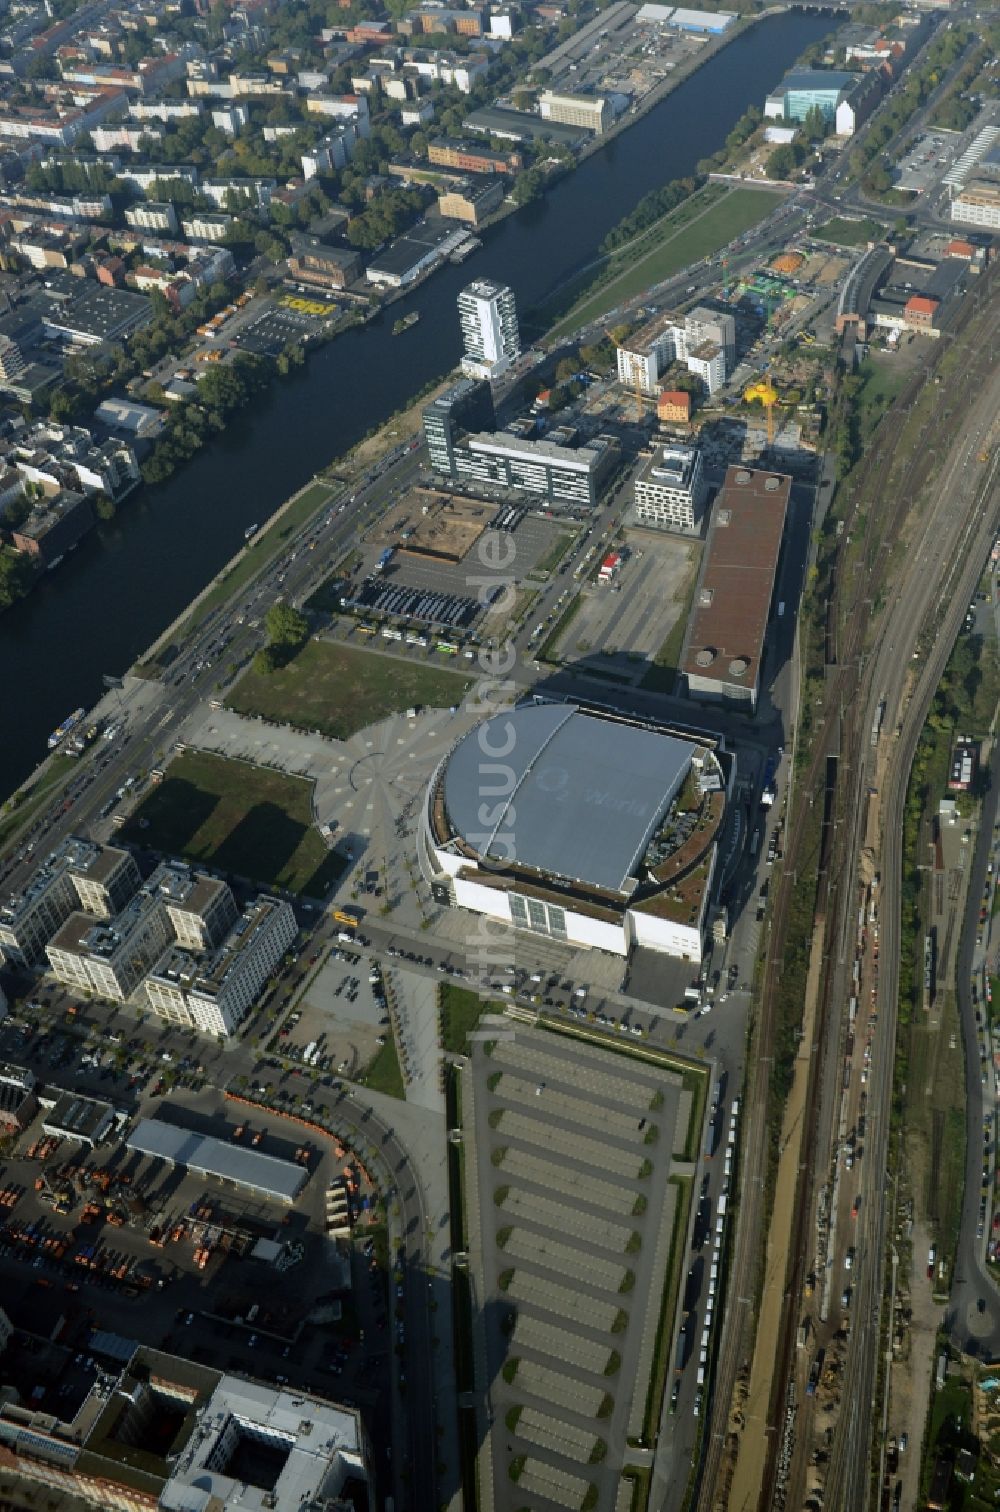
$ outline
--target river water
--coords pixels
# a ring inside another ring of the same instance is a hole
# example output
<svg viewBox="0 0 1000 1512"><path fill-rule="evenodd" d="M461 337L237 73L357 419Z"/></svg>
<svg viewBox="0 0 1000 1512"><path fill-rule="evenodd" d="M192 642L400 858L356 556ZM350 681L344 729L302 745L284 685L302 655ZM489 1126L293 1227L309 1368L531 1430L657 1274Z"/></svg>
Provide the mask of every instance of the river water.
<svg viewBox="0 0 1000 1512"><path fill-rule="evenodd" d="M102 694L102 673L122 673L241 546L246 525L265 520L289 495L430 380L452 369L462 352L455 303L457 292L476 276L493 276L513 286L520 309L531 307L592 258L605 234L650 190L693 171L697 161L719 148L736 120L752 102L759 104L804 49L831 29L830 15L788 12L748 29L642 118L556 185L544 199L509 217L485 235L484 246L459 266L446 265L406 301L367 326L349 331L312 355L305 371L275 384L266 398L162 487L141 490L110 526L101 527L22 603L0 617L0 683L4 713L0 735L0 795L12 790L44 755L46 735L73 707L93 704ZM422 322L412 333L393 339L390 328L402 309L419 308Z"/></svg>

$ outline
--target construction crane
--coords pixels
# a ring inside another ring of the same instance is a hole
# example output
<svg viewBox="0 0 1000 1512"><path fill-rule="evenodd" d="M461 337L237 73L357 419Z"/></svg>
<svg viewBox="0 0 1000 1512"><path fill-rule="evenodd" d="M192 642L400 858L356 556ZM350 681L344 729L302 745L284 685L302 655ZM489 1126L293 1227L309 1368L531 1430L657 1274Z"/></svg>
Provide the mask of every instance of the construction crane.
<svg viewBox="0 0 1000 1512"><path fill-rule="evenodd" d="M633 389L636 403L637 419L642 420L645 414L645 408L643 390L643 373L641 361L637 354L630 350L610 332L607 333L618 351L625 354L626 360L626 366Z"/></svg>
<svg viewBox="0 0 1000 1512"><path fill-rule="evenodd" d="M775 411L780 401L780 395L768 376L764 376L761 380L747 387L744 391L743 398L746 403L760 402L764 407L766 412L767 443L770 450L773 446L775 431Z"/></svg>

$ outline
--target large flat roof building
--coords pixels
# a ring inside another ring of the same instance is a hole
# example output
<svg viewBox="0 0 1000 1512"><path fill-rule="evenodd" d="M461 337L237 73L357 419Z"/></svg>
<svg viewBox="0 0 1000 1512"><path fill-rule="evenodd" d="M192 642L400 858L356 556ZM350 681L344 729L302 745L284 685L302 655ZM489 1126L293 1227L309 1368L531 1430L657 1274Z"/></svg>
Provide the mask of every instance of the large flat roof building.
<svg viewBox="0 0 1000 1512"><path fill-rule="evenodd" d="M199 1134L159 1119L141 1119L127 1137L127 1147L143 1156L160 1159L170 1164L255 1194L268 1200L288 1204L293 1202L310 1174L301 1165L266 1154L257 1150Z"/></svg>
<svg viewBox="0 0 1000 1512"><path fill-rule="evenodd" d="M454 449L453 475L486 483L498 484L520 492L542 496L552 504L594 506L619 454L617 440L609 436L598 436L581 447L562 445L551 440L524 438L504 432L472 434Z"/></svg>
<svg viewBox="0 0 1000 1512"><path fill-rule="evenodd" d="M688 690L692 697L757 709L766 631L771 609L792 484L789 476L731 465L714 506L712 524L681 659Z"/></svg>
<svg viewBox="0 0 1000 1512"><path fill-rule="evenodd" d="M962 224L977 226L993 231L1000 230L1000 185L980 179L969 181L951 201L950 214L952 220Z"/></svg>
<svg viewBox="0 0 1000 1512"><path fill-rule="evenodd" d="M697 736L566 704L536 701L494 717L461 739L432 778L421 841L441 894L457 905L551 938L627 955L635 944L695 960L700 959L703 926L714 874L717 835L724 813L729 764L716 745ZM497 802L496 757L500 751L511 776Z"/></svg>
<svg viewBox="0 0 1000 1512"><path fill-rule="evenodd" d="M797 69L787 74L776 89L765 99L764 116L770 118L781 118L802 122L813 107L817 107L827 121L834 123L838 106L848 96L859 80L859 75L853 72L819 69Z"/></svg>

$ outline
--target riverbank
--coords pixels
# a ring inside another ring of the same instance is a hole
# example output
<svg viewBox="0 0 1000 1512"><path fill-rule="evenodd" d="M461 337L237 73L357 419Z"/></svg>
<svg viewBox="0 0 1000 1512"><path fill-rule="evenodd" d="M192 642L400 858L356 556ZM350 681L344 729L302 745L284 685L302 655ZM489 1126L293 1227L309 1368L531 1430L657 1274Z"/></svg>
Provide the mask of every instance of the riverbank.
<svg viewBox="0 0 1000 1512"><path fill-rule="evenodd" d="M332 456L346 457L375 428L385 428L392 414L410 409L422 387L439 384L460 358L461 338L454 304L461 289L476 277L500 277L513 288L521 311L538 304L599 253L601 241L653 188L693 172L698 162L721 147L737 119L808 45L829 31L829 18L787 13L746 29L646 117L630 122L628 142L594 154L558 182L546 199L507 217L462 266L445 266L411 299L422 315L418 329L402 339L391 336L392 318L377 317L312 352L305 370L272 387L166 484L140 491L96 542L83 541L69 564L3 617L0 639L0 677L19 713L0 747L0 792L11 792L34 767L48 733L70 708L95 706L102 695L102 677L133 665L242 552L247 526L264 522L327 470Z"/></svg>

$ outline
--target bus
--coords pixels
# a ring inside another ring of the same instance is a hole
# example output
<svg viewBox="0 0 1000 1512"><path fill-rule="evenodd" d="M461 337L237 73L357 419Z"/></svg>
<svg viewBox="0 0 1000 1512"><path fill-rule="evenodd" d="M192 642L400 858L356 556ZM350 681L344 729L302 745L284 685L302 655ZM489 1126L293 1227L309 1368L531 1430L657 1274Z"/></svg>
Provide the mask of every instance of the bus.
<svg viewBox="0 0 1000 1512"><path fill-rule="evenodd" d="M364 911L356 906L348 904L343 904L332 909L332 917L337 922L352 928L357 928L364 916Z"/></svg>

